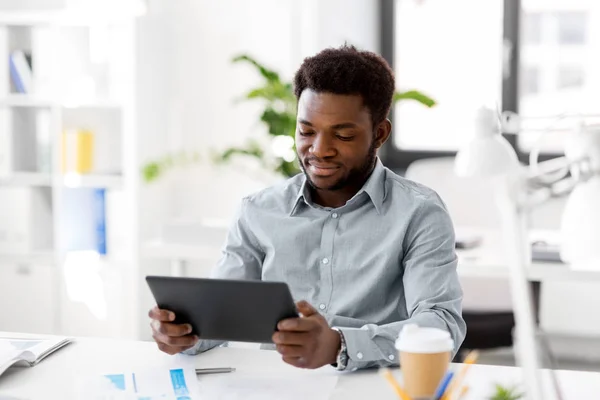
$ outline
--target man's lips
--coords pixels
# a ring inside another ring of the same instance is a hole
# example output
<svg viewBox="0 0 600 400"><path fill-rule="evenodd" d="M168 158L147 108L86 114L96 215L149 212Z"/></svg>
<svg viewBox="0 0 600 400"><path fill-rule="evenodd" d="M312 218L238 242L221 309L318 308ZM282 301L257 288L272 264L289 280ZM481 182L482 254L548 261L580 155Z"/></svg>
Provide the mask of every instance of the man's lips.
<svg viewBox="0 0 600 400"><path fill-rule="evenodd" d="M322 163L312 162L308 161L308 169L313 175L325 177L334 175L340 167L338 165Z"/></svg>

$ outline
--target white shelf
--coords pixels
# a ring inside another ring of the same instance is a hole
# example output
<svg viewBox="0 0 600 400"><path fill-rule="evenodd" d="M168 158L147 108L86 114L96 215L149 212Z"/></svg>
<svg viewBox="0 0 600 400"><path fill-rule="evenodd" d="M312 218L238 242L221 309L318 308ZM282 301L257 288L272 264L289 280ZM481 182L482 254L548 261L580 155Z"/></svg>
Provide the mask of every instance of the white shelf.
<svg viewBox="0 0 600 400"><path fill-rule="evenodd" d="M70 175L68 174L62 177L62 183L64 187L71 188L95 188L118 189L123 187L123 179L121 175L96 174L82 175Z"/></svg>
<svg viewBox="0 0 600 400"><path fill-rule="evenodd" d="M99 24L112 24L130 21L132 17L136 17L136 10L132 10L129 14L121 12L96 12L90 11L86 12L74 11L31 11L0 12L0 25L15 26L25 26L48 25L64 26L83 27L87 27Z"/></svg>
<svg viewBox="0 0 600 400"><path fill-rule="evenodd" d="M52 184L52 176L48 173L20 172L15 173L7 177L0 177L0 186L40 186L38 187L51 186Z"/></svg>
<svg viewBox="0 0 600 400"><path fill-rule="evenodd" d="M0 106L7 107L36 108L47 108L60 107L68 109L86 108L99 109L122 108L123 104L106 99L99 99L76 101L64 101L48 99L26 94L10 94L0 100Z"/></svg>
<svg viewBox="0 0 600 400"><path fill-rule="evenodd" d="M55 253L51 250L38 250L27 253L20 254L18 253L0 253L0 263L8 264L23 263L29 263L54 264L56 260L55 257Z"/></svg>

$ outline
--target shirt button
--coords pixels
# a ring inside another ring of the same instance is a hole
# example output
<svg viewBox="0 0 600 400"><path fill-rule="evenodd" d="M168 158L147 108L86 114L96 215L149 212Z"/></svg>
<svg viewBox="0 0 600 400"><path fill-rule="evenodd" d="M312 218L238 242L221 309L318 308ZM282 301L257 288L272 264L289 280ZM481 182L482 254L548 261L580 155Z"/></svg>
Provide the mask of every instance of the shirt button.
<svg viewBox="0 0 600 400"><path fill-rule="evenodd" d="M363 359L363 354L362 352L358 352L356 356L359 360Z"/></svg>
<svg viewBox="0 0 600 400"><path fill-rule="evenodd" d="M327 258L323 258L322 261L323 264L327 264L329 263L329 259Z"/></svg>
<svg viewBox="0 0 600 400"><path fill-rule="evenodd" d="M319 307L322 311L323 310L326 308L326 305L324 304L320 304Z"/></svg>
<svg viewBox="0 0 600 400"><path fill-rule="evenodd" d="M395 356L393 355L389 355L388 358L391 362L392 361L395 359Z"/></svg>
<svg viewBox="0 0 600 400"><path fill-rule="evenodd" d="M332 218L337 219L338 218L338 214L337 213L333 213L332 216Z"/></svg>

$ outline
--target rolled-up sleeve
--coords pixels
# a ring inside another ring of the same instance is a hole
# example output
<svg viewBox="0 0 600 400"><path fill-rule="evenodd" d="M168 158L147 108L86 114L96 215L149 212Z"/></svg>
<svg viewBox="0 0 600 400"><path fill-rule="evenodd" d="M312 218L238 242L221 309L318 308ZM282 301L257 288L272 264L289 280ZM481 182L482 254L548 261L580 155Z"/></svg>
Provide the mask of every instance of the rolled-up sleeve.
<svg viewBox="0 0 600 400"><path fill-rule="evenodd" d="M247 221L247 210L249 199L245 197L236 213L228 232L227 238L222 251L222 255L219 261L211 273L211 277L222 279L261 280L261 271L264 258L264 254L257 240L249 228ZM218 346L224 343L223 341L207 340L200 340L196 346L183 352L185 354L194 355Z"/></svg>
<svg viewBox="0 0 600 400"><path fill-rule="evenodd" d="M397 365L399 361L395 347L395 341L404 325L409 324L417 324L422 327L434 327L448 331L454 341L454 356L465 338L466 326L462 316L462 292L457 273L457 257L455 251L455 238L453 225L449 215L441 199L435 193L424 198L409 223L403 243L404 255L399 267L403 268L403 284L405 301L398 307L405 307L409 318L405 320L383 325L365 324L359 327L338 326L344 336L348 352L348 370L380 366Z"/></svg>

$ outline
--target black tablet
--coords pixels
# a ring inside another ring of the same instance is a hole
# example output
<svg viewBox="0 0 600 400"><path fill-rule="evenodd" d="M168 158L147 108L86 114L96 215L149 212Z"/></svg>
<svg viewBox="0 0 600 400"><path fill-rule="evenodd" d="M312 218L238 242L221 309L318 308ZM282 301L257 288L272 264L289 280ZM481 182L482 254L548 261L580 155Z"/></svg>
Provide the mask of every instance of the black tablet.
<svg viewBox="0 0 600 400"><path fill-rule="evenodd" d="M176 317L175 323L190 323L193 329L193 333L204 339L247 342L272 343L272 336L276 329L277 323L283 319L297 317L298 314L288 286L282 282L250 281L154 276L147 276L146 280L159 308L169 310L175 313Z"/></svg>

